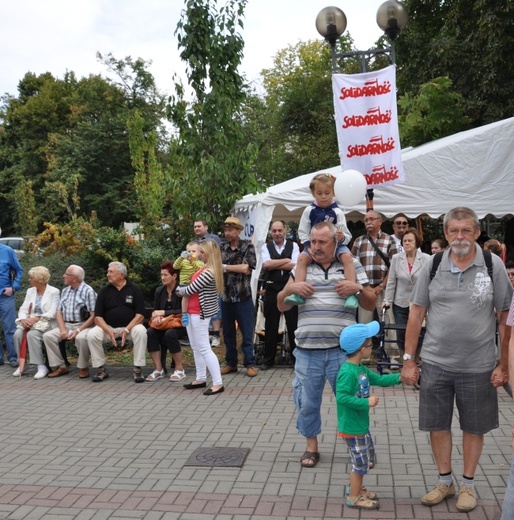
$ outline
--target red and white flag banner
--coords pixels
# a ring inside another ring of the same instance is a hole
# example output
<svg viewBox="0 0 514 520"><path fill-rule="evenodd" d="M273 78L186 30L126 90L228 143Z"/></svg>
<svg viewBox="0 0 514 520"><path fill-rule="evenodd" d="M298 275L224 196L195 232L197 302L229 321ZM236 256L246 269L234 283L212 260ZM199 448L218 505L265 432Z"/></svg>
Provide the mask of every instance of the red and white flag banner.
<svg viewBox="0 0 514 520"><path fill-rule="evenodd" d="M380 70L359 74L336 74L332 76L337 133L340 157L343 170L353 169L362 173L365 177L369 188L404 182L404 173L402 164L397 115L395 65Z"/></svg>

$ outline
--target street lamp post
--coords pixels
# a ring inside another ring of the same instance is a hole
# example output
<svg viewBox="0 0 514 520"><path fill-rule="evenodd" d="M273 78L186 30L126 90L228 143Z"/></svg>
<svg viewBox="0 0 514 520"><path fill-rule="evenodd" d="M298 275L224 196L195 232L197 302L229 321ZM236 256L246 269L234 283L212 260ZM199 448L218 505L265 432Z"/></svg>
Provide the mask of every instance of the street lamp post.
<svg viewBox="0 0 514 520"><path fill-rule="evenodd" d="M332 58L332 69L334 73L339 72L339 61L348 58L360 58L361 72L367 72L367 60L373 56L382 55L389 55L391 63L395 64L395 39L406 26L408 19L407 11L403 4L396 0L388 0L378 7L376 18L377 25L381 28L391 41L391 45L383 49L371 49L364 51L355 51L340 53L336 52L336 42L342 35L346 29L347 23L347 19L345 14L341 9L332 6L326 7L319 12L316 18L316 27L319 32L331 46Z"/></svg>
<svg viewBox="0 0 514 520"><path fill-rule="evenodd" d="M340 70L340 61L349 58L359 58L361 72L367 72L367 64L369 59L375 56L382 55L388 56L392 64L396 63L395 46L395 40L407 24L408 18L405 6L397 0L388 0L379 6L376 17L377 24L384 32L391 42L390 46L382 49L371 49L364 51L355 51L340 53L336 52L336 43L346 29L347 21L345 13L340 9L334 6L326 7L319 12L316 18L316 27L318 31L331 46L332 72L337 74ZM367 210L373 209L373 189L367 189Z"/></svg>

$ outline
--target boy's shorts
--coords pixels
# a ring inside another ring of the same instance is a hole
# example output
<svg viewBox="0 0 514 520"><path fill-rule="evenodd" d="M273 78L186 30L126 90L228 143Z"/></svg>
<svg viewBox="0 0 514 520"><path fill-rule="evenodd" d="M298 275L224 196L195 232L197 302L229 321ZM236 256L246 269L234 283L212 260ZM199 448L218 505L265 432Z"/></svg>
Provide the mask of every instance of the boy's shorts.
<svg viewBox="0 0 514 520"><path fill-rule="evenodd" d="M352 465L351 471L359 475L366 475L369 468L375 466L375 450L373 441L369 430L364 436L354 437L344 437L348 447L351 459Z"/></svg>

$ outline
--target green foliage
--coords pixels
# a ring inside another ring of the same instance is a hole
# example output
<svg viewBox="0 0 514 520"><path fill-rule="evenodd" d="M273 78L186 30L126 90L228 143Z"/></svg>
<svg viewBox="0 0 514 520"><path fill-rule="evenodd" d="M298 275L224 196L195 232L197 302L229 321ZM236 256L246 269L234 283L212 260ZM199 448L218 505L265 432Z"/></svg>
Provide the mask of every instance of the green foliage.
<svg viewBox="0 0 514 520"><path fill-rule="evenodd" d="M465 128L470 121L464 114L464 103L461 95L452 91L452 81L448 78L439 77L421 86L416 96L405 94L398 101L399 109L399 122L402 146L417 146L426 142L448 136Z"/></svg>
<svg viewBox="0 0 514 520"><path fill-rule="evenodd" d="M514 112L514 68L511 57L514 40L514 5L513 1L481 0L450 0L404 0L409 13L409 22L406 29L397 40L398 83L400 94L415 93L423 85L438 77L450 77L454 90L462 96L466 115L475 127L512 116Z"/></svg>
<svg viewBox="0 0 514 520"><path fill-rule="evenodd" d="M171 141L169 176L172 199L170 210L172 221L183 220L190 224L196 218L204 218L213 223L213 228L222 221L233 205L243 194L256 191L257 185L252 167L256 151L255 145L247 140L243 130L242 120L243 104L247 96L244 78L237 72L243 55L244 42L237 30L243 26L242 17L248 0L230 0L218 10L214 2L207 0L188 0L176 30L182 60L186 62L187 77L194 94L192 102L186 101L186 90L178 79L175 83L175 95L169 98L168 116L178 131Z"/></svg>
<svg viewBox="0 0 514 520"><path fill-rule="evenodd" d="M160 219L162 214L166 190L165 180L161 166L158 162L156 156L157 136L155 130L144 135L144 120L137 108L130 115L128 121L129 141L132 163L135 170L134 186L136 191L137 199L136 216L144 234L148 234Z"/></svg>
<svg viewBox="0 0 514 520"><path fill-rule="evenodd" d="M3 96L0 111L0 194L4 211L0 215L0 224L5 232L24 232L37 226L40 230L44 221L63 221L96 212L103 224L117 227L124 221L135 220L138 197L133 183L135 171L131 163L127 122L132 111L137 110L143 118L142 131L152 142L153 150L147 152L151 171L155 171L157 158L163 145L165 132L160 120L163 115L163 99L157 92L152 75L146 69L148 63L140 59L134 61L129 57L118 61L109 54L106 58L99 56L108 69L119 76L114 80L106 80L97 75L77 80L73 73L67 73L63 79L56 79L48 73L37 76L28 72L18 85L18 97ZM29 183L32 191L25 196L21 191L27 184L20 186L22 182ZM34 205L37 211L27 218Z"/></svg>
<svg viewBox="0 0 514 520"><path fill-rule="evenodd" d="M268 185L283 181L301 174L331 166L338 162L338 151L336 131L333 115L334 111L331 76L331 61L330 48L322 40L297 43L279 51L274 58L273 68L261 71L266 92L264 103L260 147L257 166L260 178ZM338 44L341 51L351 50L351 38L342 38Z"/></svg>
<svg viewBox="0 0 514 520"><path fill-rule="evenodd" d="M24 255L32 258L49 268L56 262L59 266L75 263L85 268L88 273L88 283L95 287L101 287L106 283L105 274L108 264L113 261L123 262L127 267L130 279L141 286L149 303L152 301L154 290L160 283L160 265L165 260L173 260L178 257L183 244L176 237L169 226L160 226L153 230L148 239L138 242L123 230L102 226L93 214L92 219L77 218L63 224L45 223L45 231L36 237L34 244L34 251L43 250L43 256Z"/></svg>

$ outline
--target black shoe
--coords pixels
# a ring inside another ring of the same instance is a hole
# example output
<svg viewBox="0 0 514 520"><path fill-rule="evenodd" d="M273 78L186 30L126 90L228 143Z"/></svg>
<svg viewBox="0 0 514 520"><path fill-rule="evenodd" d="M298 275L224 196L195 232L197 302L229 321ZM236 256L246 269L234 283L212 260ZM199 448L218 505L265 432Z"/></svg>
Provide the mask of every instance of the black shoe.
<svg viewBox="0 0 514 520"><path fill-rule="evenodd" d="M14 360L12 360L8 362L12 368L18 368L19 366L19 365L18 361ZM4 364L3 359L2 362L0 364L2 365Z"/></svg>
<svg viewBox="0 0 514 520"><path fill-rule="evenodd" d="M264 362L261 366L261 370L265 371L269 369L273 368L273 366L265 363Z"/></svg>
<svg viewBox="0 0 514 520"><path fill-rule="evenodd" d="M201 382L203 383L195 384L191 383L187 384L185 384L182 386L186 389L193 389L202 388L206 388L206 382Z"/></svg>
<svg viewBox="0 0 514 520"><path fill-rule="evenodd" d="M224 388L222 385L218 390L214 391L211 390L213 389L209 389L204 392L203 391L203 396L204 395L208 396L213 395L224 392Z"/></svg>
<svg viewBox="0 0 514 520"><path fill-rule="evenodd" d="M0 366L4 366L5 364L5 362L2 358L0 361Z"/></svg>

